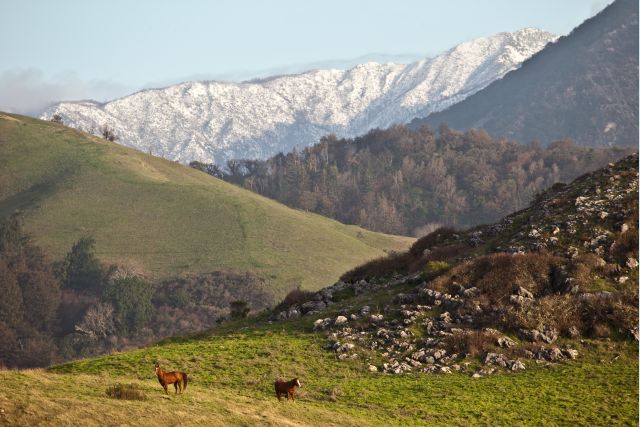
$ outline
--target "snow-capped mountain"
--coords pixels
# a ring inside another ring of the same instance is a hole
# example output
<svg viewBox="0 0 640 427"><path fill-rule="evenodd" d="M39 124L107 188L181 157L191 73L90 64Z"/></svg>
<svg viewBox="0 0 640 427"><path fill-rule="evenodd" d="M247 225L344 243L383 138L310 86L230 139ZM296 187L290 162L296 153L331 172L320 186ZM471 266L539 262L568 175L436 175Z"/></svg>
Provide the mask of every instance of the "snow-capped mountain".
<svg viewBox="0 0 640 427"><path fill-rule="evenodd" d="M41 117L48 120L55 114L61 115L66 125L95 133L106 125L113 129L122 144L173 160L184 162L195 160L220 164L231 158L263 158L318 142L321 136L332 133L340 137L354 137L376 127L383 128L442 110L476 92L520 65L523 61L556 39L554 35L538 29L527 28L511 33L502 33L465 42L434 58L421 60L410 64L389 64L365 63L348 70L318 70L239 83L225 82L187 82L160 89L145 90L105 103L87 101L59 103L46 110Z"/></svg>

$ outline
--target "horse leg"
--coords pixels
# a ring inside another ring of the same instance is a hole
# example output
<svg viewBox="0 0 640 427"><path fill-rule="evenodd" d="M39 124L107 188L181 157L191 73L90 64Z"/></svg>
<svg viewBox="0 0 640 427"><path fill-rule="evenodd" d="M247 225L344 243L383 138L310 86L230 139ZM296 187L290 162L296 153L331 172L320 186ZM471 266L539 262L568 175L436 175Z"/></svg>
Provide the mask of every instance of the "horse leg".
<svg viewBox="0 0 640 427"><path fill-rule="evenodd" d="M278 400L281 401L281 393L277 392L276 392Z"/></svg>
<svg viewBox="0 0 640 427"><path fill-rule="evenodd" d="M176 381L174 384L175 394L178 394L178 384Z"/></svg>
<svg viewBox="0 0 640 427"><path fill-rule="evenodd" d="M163 387L165 391L165 394L169 395L168 394L168 389L167 384L163 384Z"/></svg>

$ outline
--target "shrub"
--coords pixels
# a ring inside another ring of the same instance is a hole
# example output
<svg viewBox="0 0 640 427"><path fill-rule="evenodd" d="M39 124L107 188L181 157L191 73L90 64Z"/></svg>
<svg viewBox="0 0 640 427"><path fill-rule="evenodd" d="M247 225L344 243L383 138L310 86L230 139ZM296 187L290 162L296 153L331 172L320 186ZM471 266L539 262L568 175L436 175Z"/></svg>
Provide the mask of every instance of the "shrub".
<svg viewBox="0 0 640 427"><path fill-rule="evenodd" d="M429 261L425 266L423 272L427 279L430 279L436 277L441 274L449 270L451 267L447 262L443 261Z"/></svg>
<svg viewBox="0 0 640 427"><path fill-rule="evenodd" d="M235 319L239 319L246 318L250 310L247 305L247 302L242 300L238 300L230 302L230 312L231 318Z"/></svg>
<svg viewBox="0 0 640 427"><path fill-rule="evenodd" d="M496 336L479 330L473 330L448 336L445 340L445 344L450 353L465 353L472 357L475 357L485 353L494 348L495 348Z"/></svg>
<svg viewBox="0 0 640 427"><path fill-rule="evenodd" d="M302 291L298 285L298 287L290 291L285 297L282 302L279 303L273 311L278 312L285 310L294 305L299 305L307 301L309 301L314 293L309 291Z"/></svg>
<svg viewBox="0 0 640 427"><path fill-rule="evenodd" d="M145 400L147 399L145 395L140 388L140 387L134 384L118 384L110 386L106 389L106 395L111 398L123 400Z"/></svg>
<svg viewBox="0 0 640 427"><path fill-rule="evenodd" d="M356 295L355 294L355 290L352 288L345 288L341 290L334 293L332 298L334 302L338 302L351 298Z"/></svg>
<svg viewBox="0 0 640 427"><path fill-rule="evenodd" d="M438 244L444 241L448 238L455 234L455 230L453 228L445 227L441 227L429 234L417 240L411 247L409 251L413 256L422 256L425 249L429 249Z"/></svg>
<svg viewBox="0 0 640 427"><path fill-rule="evenodd" d="M347 272L340 277L340 280L353 283L357 281L374 277L388 277L395 273L407 273L412 258L410 253L393 253L386 257L380 258L370 261Z"/></svg>

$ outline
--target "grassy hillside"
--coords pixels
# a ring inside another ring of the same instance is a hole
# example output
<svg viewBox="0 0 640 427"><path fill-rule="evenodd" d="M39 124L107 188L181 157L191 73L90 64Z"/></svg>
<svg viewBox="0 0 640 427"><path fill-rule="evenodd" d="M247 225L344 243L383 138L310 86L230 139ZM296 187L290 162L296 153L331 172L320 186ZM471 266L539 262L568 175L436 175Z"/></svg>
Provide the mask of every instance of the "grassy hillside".
<svg viewBox="0 0 640 427"><path fill-rule="evenodd" d="M0 371L0 378L7 386L0 389L1 420L11 425L72 425L80 422L84 425L146 425L156 422L160 425L217 425L223 424L244 425L501 425L632 425L638 420L638 361L636 345L629 343L605 343L588 340L578 349L589 354L577 362L533 366L524 373L499 373L487 378L473 379L467 374L434 375L410 374L398 376L367 372L362 361L338 361L333 354L322 349L323 338L310 332L310 320L240 330L237 324L214 336L169 341L157 346L55 367L49 370ZM153 375L153 364L157 358L166 368L186 370L192 379L183 395L163 398L162 389ZM299 400L294 403L277 401L272 390L273 378L299 376L303 385ZM105 395L106 387L118 383L137 384L148 398L144 401L113 400Z"/></svg>
<svg viewBox="0 0 640 427"><path fill-rule="evenodd" d="M405 249L412 239L374 233L326 219L317 215L291 209L182 165L151 156L60 125L15 115L0 114L0 217L8 216L18 209L24 211L26 226L39 244L56 257L62 256L79 237L92 236L96 239L97 252L101 260L109 263L132 264L154 279L184 272L208 272L216 270L253 271L269 279L273 288L280 294L299 283L305 288L317 288L334 280L346 270L366 260L383 255L385 250Z"/></svg>

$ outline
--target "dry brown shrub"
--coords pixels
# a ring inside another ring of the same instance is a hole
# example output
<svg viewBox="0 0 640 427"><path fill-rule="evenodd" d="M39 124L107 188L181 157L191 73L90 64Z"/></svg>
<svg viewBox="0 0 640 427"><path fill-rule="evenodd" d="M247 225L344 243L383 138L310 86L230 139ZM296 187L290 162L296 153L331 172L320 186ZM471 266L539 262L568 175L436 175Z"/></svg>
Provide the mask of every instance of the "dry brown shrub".
<svg viewBox="0 0 640 427"><path fill-rule="evenodd" d="M408 252L415 257L419 257L423 255L425 249L429 249L445 240L455 234L455 230L453 228L445 227L441 227L429 234L417 240L412 246Z"/></svg>
<svg viewBox="0 0 640 427"><path fill-rule="evenodd" d="M519 329L542 329L545 327L555 327L562 335L569 336L569 330L573 327L582 330L582 314L578 303L573 295L548 295L537 299L533 302L524 306L507 306L502 317L501 322L505 327L516 330Z"/></svg>
<svg viewBox="0 0 640 427"><path fill-rule="evenodd" d="M357 267L347 272L340 277L340 280L347 282L355 282L361 280L366 280L375 277L387 277L395 273L407 273L411 260L411 256L409 252L405 253L393 253L386 257L375 259Z"/></svg>
<svg viewBox="0 0 640 427"><path fill-rule="evenodd" d="M274 310L276 313L283 310L287 309L294 305L298 305L310 300L314 293L310 291L305 291L300 289L300 287L297 287L289 292L285 297L282 302L278 304Z"/></svg>
<svg viewBox="0 0 640 427"><path fill-rule="evenodd" d="M463 333L454 334L445 338L445 344L449 353L457 353L461 354L465 353L473 357L476 357L489 351L495 349L496 336L480 330L470 330Z"/></svg>

